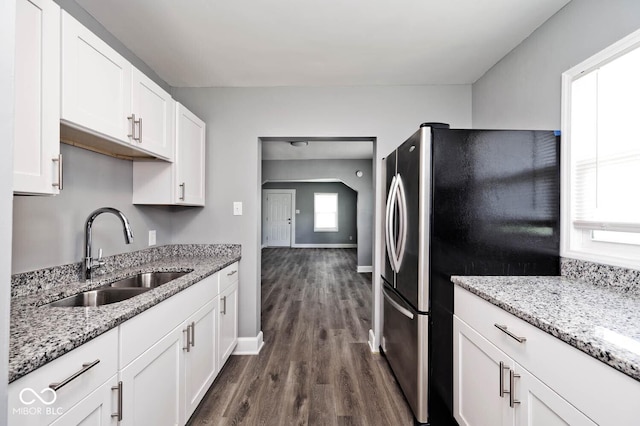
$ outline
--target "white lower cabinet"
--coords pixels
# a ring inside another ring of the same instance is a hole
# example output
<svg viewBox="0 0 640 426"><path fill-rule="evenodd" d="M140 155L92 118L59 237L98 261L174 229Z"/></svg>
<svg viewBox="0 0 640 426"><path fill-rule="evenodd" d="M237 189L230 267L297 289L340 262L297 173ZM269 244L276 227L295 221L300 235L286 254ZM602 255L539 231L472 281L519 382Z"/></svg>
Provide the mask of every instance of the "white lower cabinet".
<svg viewBox="0 0 640 426"><path fill-rule="evenodd" d="M640 414L640 385L637 381L542 330L457 285L454 289L454 416L460 425L469 426L500 425L535 426L576 425L624 425L639 424Z"/></svg>
<svg viewBox="0 0 640 426"><path fill-rule="evenodd" d="M118 419L118 387L117 376L114 375L112 378L52 423L51 426L113 426L117 425Z"/></svg>
<svg viewBox="0 0 640 426"><path fill-rule="evenodd" d="M185 343L182 330L176 328L130 364L120 371L120 379L123 383L122 419L119 425L184 425L183 402L184 391L182 378L183 362L182 354Z"/></svg>
<svg viewBox="0 0 640 426"><path fill-rule="evenodd" d="M220 305L219 352L219 358L218 362L222 367L236 347L238 339L238 282L236 281L220 293L219 301Z"/></svg>
<svg viewBox="0 0 640 426"><path fill-rule="evenodd" d="M185 391L185 420L187 420L195 410L213 382L218 372L217 351L216 333L218 325L218 298L213 299L191 317L187 321L184 331L189 336L187 342L188 350L183 351L185 359L184 365Z"/></svg>
<svg viewBox="0 0 640 426"><path fill-rule="evenodd" d="M161 426L186 424L237 344L237 320L238 262L206 278L107 332L15 381L9 385L9 422L10 426L80 425ZM50 387L61 384L55 392ZM224 302L220 313L221 297Z"/></svg>
<svg viewBox="0 0 640 426"><path fill-rule="evenodd" d="M538 379L456 316L454 318L454 415L460 425L469 426L495 425L540 426L571 425L596 425L589 418Z"/></svg>

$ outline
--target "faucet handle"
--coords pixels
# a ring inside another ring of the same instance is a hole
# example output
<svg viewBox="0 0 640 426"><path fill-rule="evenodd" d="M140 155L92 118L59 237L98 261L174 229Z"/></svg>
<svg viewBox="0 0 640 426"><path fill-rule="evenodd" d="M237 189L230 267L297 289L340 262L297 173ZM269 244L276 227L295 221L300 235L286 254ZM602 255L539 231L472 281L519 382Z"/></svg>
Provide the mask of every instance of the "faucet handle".
<svg viewBox="0 0 640 426"><path fill-rule="evenodd" d="M99 250L98 259L99 263L101 260L103 255L103 251L101 247Z"/></svg>

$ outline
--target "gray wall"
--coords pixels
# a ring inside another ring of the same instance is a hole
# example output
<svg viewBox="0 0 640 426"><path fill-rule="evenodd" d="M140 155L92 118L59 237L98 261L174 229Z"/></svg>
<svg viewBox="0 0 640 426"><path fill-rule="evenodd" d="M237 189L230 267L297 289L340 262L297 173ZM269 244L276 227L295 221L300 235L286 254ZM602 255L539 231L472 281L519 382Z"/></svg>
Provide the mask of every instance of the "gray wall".
<svg viewBox="0 0 640 426"><path fill-rule="evenodd" d="M640 2L636 0L573 0L500 61L473 85L473 127L478 128L507 128L560 129L561 87L561 74L621 38L640 28Z"/></svg>
<svg viewBox="0 0 640 426"><path fill-rule="evenodd" d="M288 182L264 183L263 189L296 189L295 208L300 211L295 218L295 244L357 244L357 211L358 193L341 182ZM338 193L338 232L314 232L314 195L316 193ZM263 245L265 242L263 231Z"/></svg>
<svg viewBox="0 0 640 426"><path fill-rule="evenodd" d="M0 227L0 424L8 424L8 398L7 393L8 375L10 292L11 258L12 190L14 107L14 62L15 40L15 0L2 0L0 4L0 94L0 139L3 143L3 149L4 155L0 156L0 210L1 214Z"/></svg>
<svg viewBox="0 0 640 426"><path fill-rule="evenodd" d="M174 214L173 229L175 242L225 242L242 244L241 279L239 292L240 316L239 333L241 337L256 337L260 330L260 254L261 152L259 137L314 136L334 136L377 137L378 154L376 162L417 129L420 123L426 121L444 121L459 127L471 126L471 89L469 85L448 86L356 87L322 88L174 88L174 96L207 123L207 206L203 209L186 210ZM233 216L232 201L243 201L245 215ZM380 209L379 197L376 193L376 209ZM380 227L376 226L376 238L380 238ZM373 258L382 258L377 253Z"/></svg>
<svg viewBox="0 0 640 426"><path fill-rule="evenodd" d="M369 267L373 265L374 213L375 199L374 189L373 160L304 160L274 161L262 161L262 181L272 180L284 180L325 179L336 178L345 183L354 190L358 192L357 223L358 267ZM358 178L355 174L356 169L363 171L363 178Z"/></svg>
<svg viewBox="0 0 640 426"><path fill-rule="evenodd" d="M117 159L61 143L61 150L64 160L65 188L59 195L51 197L37 196L15 196L13 206L13 274L56 265L80 262L84 255L84 227L87 216L95 209L105 206L114 207L124 212L131 224L134 234L134 242L130 245L125 245L121 222L114 215L104 214L96 219L93 229L93 245L95 250L102 248L105 256L142 249L148 247L148 232L151 228L157 231L157 245L171 243L171 207L139 206L132 205L132 161Z"/></svg>

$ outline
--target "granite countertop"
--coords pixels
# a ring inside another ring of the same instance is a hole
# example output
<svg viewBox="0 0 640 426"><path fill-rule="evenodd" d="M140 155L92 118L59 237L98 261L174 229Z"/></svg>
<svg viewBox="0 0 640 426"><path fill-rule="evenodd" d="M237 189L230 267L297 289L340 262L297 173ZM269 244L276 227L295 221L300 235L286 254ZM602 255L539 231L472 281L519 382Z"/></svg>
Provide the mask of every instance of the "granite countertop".
<svg viewBox="0 0 640 426"><path fill-rule="evenodd" d="M171 256L123 268L98 277L89 282L79 281L71 282L36 291L25 295L13 295L11 302L9 365L9 382L13 381L126 321L136 315L222 269L240 259L240 246L235 244L232 249L196 252L188 255ZM42 305L80 292L96 288L121 278L143 272L156 271L191 271L191 272L175 280L124 301L97 307L48 307Z"/></svg>
<svg viewBox="0 0 640 426"><path fill-rule="evenodd" d="M551 277L537 276L452 276L453 282L497 306L537 327L635 379L640 381L640 295L610 287L597 285L579 280L556 276Z"/></svg>

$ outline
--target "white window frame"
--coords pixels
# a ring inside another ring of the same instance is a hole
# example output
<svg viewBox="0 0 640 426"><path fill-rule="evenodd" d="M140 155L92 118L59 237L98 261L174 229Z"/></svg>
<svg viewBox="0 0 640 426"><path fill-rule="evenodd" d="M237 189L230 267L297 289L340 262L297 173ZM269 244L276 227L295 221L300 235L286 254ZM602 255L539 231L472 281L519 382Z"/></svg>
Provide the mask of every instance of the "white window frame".
<svg viewBox="0 0 640 426"><path fill-rule="evenodd" d="M561 154L561 256L628 268L640 269L640 245L595 241L590 237L594 227L589 228L588 223L584 223L579 227L575 227L572 197L571 140L571 84L582 74L595 69L636 48L640 48L640 29L570 69L562 74L562 110L561 127L562 131Z"/></svg>
<svg viewBox="0 0 640 426"><path fill-rule="evenodd" d="M314 232L339 232L339 196L337 192L327 193L318 192L314 192ZM322 227L316 227L316 214L317 216L316 207L316 195L335 195L336 201L336 226L328 228Z"/></svg>

